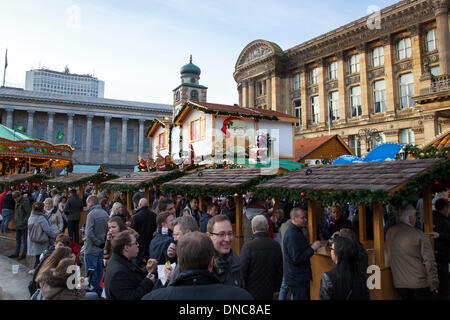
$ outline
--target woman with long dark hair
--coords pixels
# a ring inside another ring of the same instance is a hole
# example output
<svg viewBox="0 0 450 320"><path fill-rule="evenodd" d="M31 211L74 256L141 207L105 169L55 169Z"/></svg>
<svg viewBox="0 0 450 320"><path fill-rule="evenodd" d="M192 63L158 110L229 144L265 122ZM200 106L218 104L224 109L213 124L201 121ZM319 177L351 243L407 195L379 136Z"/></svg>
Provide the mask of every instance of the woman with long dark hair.
<svg viewBox="0 0 450 320"><path fill-rule="evenodd" d="M338 236L333 241L331 249L331 257L335 265L332 270L323 274L321 281L321 285L319 295L320 300L369 300L369 291L366 284L366 275L361 269L358 264L358 247L356 242L348 238Z"/></svg>

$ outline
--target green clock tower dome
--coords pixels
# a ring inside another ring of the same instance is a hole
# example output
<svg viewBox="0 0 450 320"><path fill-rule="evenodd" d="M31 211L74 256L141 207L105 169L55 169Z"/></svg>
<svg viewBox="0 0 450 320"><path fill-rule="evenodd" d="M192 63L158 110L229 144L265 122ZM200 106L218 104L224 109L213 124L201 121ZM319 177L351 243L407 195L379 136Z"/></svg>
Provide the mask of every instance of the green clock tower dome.
<svg viewBox="0 0 450 320"><path fill-rule="evenodd" d="M199 76L201 72L200 68L194 64L192 62L192 54L190 57L190 62L182 67L180 70L181 76L190 76L188 75L195 76Z"/></svg>

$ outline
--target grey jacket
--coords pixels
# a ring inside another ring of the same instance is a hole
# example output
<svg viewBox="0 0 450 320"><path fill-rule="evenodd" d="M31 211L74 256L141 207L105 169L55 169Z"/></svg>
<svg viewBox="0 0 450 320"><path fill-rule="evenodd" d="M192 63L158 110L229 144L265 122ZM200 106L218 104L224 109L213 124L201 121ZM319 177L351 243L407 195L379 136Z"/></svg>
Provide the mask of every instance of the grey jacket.
<svg viewBox="0 0 450 320"><path fill-rule="evenodd" d="M64 208L64 212L66 216L68 221L75 221L80 220L80 214L82 210L83 212L83 203L81 199L77 196L73 196L69 197Z"/></svg>
<svg viewBox="0 0 450 320"><path fill-rule="evenodd" d="M42 254L48 247L54 243L56 236L52 229L48 220L43 212L33 211L30 216L28 220L28 227L30 230L30 226L37 223L41 225L42 229L49 237L49 241L45 243L37 243L30 240L30 236L28 232L27 245L27 254L29 255L36 256Z"/></svg>
<svg viewBox="0 0 450 320"><path fill-rule="evenodd" d="M97 253L104 250L103 249L106 241L106 237L108 229L107 224L109 217L105 210L103 210L100 204L91 206L88 210L88 216L87 214L86 228L85 254L90 254Z"/></svg>

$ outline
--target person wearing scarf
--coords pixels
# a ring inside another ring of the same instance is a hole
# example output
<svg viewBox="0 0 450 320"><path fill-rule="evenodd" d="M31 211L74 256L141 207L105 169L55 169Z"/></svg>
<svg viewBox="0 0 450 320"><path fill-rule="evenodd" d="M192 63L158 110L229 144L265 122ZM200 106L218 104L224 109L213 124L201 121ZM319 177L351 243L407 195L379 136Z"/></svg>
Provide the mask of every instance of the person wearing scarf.
<svg viewBox="0 0 450 320"><path fill-rule="evenodd" d="M149 251L149 255L151 259L156 259L158 262L158 264L163 264L167 261L170 260L172 263L176 261L176 259L167 257L167 250L170 244L174 243L173 234L173 229L172 222L175 217L173 213L166 211L158 214L157 219L157 230L156 235L151 241Z"/></svg>

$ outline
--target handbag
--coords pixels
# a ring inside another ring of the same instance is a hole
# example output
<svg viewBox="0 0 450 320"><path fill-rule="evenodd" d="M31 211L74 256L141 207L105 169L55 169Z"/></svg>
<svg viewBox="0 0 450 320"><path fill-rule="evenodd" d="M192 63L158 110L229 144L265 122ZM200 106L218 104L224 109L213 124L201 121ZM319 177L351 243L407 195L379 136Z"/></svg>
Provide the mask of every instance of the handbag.
<svg viewBox="0 0 450 320"><path fill-rule="evenodd" d="M36 290L30 298L30 300L43 300L43 298L42 293L40 288Z"/></svg>
<svg viewBox="0 0 450 320"><path fill-rule="evenodd" d="M30 241L40 244L45 243L49 241L49 236L44 231L42 227L39 223L34 223L29 227L29 231Z"/></svg>

